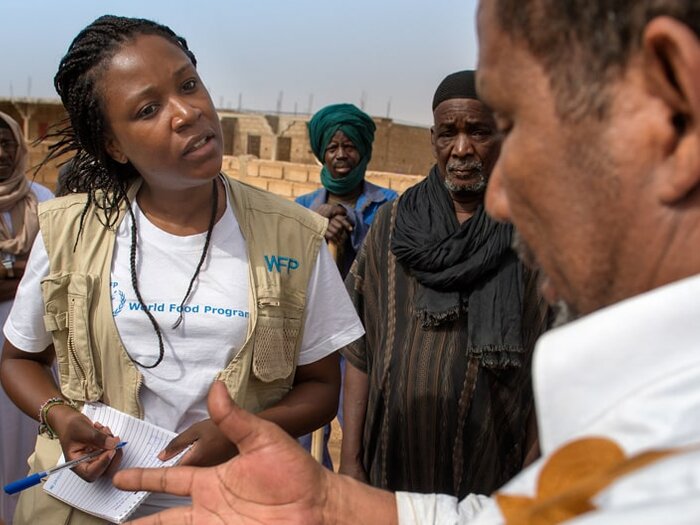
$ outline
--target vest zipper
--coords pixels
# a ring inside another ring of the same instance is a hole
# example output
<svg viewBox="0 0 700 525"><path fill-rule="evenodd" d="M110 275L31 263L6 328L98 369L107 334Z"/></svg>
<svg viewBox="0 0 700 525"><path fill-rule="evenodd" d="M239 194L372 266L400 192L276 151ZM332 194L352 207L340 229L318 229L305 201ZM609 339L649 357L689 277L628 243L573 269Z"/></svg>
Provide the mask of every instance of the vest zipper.
<svg viewBox="0 0 700 525"><path fill-rule="evenodd" d="M82 385L84 392L85 399L89 399L86 381L87 374L79 359L75 348L74 339L75 331L74 327L75 309L75 299L70 297L70 303L68 319L68 339L67 344L70 356L71 356L78 372L82 380Z"/></svg>
<svg viewBox="0 0 700 525"><path fill-rule="evenodd" d="M281 301L276 299L264 298L262 298L258 300L258 307L262 308L270 306L278 307L281 306Z"/></svg>
<svg viewBox="0 0 700 525"><path fill-rule="evenodd" d="M280 307L285 308L288 314L295 311L300 312L304 309L297 304L291 301L285 301L278 298L260 298L257 302L258 308L273 307Z"/></svg>
<svg viewBox="0 0 700 525"><path fill-rule="evenodd" d="M144 419L144 415L139 393L142 385L143 380L143 376L140 372L137 376L137 381L135 389L135 397L136 405L138 409L138 419Z"/></svg>

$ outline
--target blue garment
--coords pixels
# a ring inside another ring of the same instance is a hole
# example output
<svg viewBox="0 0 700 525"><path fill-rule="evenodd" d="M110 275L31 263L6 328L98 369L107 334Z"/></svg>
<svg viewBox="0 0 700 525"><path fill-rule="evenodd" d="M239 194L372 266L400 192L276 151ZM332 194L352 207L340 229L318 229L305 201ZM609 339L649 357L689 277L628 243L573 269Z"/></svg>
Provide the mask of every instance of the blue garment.
<svg viewBox="0 0 700 525"><path fill-rule="evenodd" d="M396 191L373 184L366 180L363 183L362 191L357 200L354 208L341 204L346 209L347 215L354 228L349 237L349 244L350 250L345 249L343 253L343 260L338 265L344 279L367 233L377 211L381 205L398 197ZM306 208L313 210L328 202L328 191L322 187L316 191L297 197L294 201Z"/></svg>
<svg viewBox="0 0 700 525"><path fill-rule="evenodd" d="M399 197L396 191L373 184L365 180L362 191L357 200L354 208L341 204L346 210L347 216L354 227L349 237L349 242L343 254L343 260L338 263L341 275L344 279L366 235L379 207L383 204ZM306 208L314 210L328 201L328 191L322 187L316 191L297 197L294 201ZM328 443L331 428L329 424L324 427L324 442L323 465L333 471L333 466L328 447ZM300 444L308 451L311 447L311 434L299 437ZM337 416L342 427L343 422L342 417L343 389L341 383L341 389ZM344 360L341 356L341 377L344 377L344 371L345 365Z"/></svg>

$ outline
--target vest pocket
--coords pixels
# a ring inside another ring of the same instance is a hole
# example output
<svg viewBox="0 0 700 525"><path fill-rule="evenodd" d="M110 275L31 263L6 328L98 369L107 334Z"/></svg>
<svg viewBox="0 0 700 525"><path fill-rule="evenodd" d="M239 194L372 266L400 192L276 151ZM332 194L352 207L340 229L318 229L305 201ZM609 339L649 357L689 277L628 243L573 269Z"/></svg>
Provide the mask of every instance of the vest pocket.
<svg viewBox="0 0 700 525"><path fill-rule="evenodd" d="M47 331L51 332L56 353L62 393L73 400L89 402L99 400L102 395L102 390L96 379L90 333L90 321L89 317L93 293L99 282L98 276L79 273L50 275L42 281L45 309L44 323Z"/></svg>
<svg viewBox="0 0 700 525"><path fill-rule="evenodd" d="M255 338L253 350L252 369L256 378L265 383L289 378L294 370L296 362L296 350L301 328L301 318L285 317L274 317L259 315L255 330Z"/></svg>

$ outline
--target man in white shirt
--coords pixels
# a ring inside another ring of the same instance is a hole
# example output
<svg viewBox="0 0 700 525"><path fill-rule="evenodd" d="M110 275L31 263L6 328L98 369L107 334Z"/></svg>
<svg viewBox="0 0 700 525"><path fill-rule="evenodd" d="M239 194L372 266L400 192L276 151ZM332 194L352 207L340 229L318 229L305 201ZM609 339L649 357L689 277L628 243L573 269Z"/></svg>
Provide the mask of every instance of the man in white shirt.
<svg viewBox="0 0 700 525"><path fill-rule="evenodd" d="M495 218L514 222L524 239L520 250L525 260L543 270L542 291L550 302L564 305L574 321L543 336L538 344L533 369L542 458L490 497L470 495L460 502L447 496L384 493L321 470L295 450L282 432L234 407L218 384L210 397L211 414L243 452L236 460L212 469L120 473L114 481L123 487L156 489L195 496L192 509L160 516L166 523L209 523L214 510L230 524L254 517L261 523L418 523L627 525L700 523L700 247L700 11L696 0L637 0L633 2L588 0L482 0L479 11L480 56L478 85L480 96L494 111L505 140L487 192L487 209ZM223 495L216 503L201 497L216 475ZM272 475L254 466L277 462L282 467ZM248 476L246 487L233 483L243 471ZM281 493L283 479L297 480Z"/></svg>

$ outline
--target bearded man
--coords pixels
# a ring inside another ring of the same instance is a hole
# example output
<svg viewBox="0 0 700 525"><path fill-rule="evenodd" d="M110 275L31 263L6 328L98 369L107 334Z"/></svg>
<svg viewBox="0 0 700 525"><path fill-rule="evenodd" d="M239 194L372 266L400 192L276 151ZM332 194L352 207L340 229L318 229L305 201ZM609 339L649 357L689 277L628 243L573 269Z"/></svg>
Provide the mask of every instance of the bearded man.
<svg viewBox="0 0 700 525"><path fill-rule="evenodd" d="M193 514L234 512L277 524L303 519L305 523L525 525L538 524L617 525L700 524L700 251L700 47L700 11L697 0L481 0L479 11L479 93L492 109L506 139L488 189L487 206L492 216L515 223L545 275L541 286L549 301L565 301L578 319L546 334L539 340L533 367L542 457L490 498L470 496L460 501L443 495L398 493L394 495L321 470L279 429L232 406L221 384L214 389L210 405L218 422L239 445L240 456L217 471L159 470L118 474L115 483L130 490L159 489L204 495L193 506ZM223 478L219 504L211 502L211 485ZM271 477L268 465L286 465ZM287 489L289 479L299 480L293 493Z"/></svg>
<svg viewBox="0 0 700 525"><path fill-rule="evenodd" d="M345 419L340 471L381 488L465 495L470 492L489 493L521 470L535 433L527 431L532 412L530 358L535 338L543 331L546 314L530 277L511 250L512 227L492 220L484 211L483 201L489 175L499 154L500 142L492 113L476 96L473 71L461 71L447 76L438 87L433 100L434 125L431 130L432 148L437 162L426 179L405 192L398 201L381 208L345 283L366 329L366 336L341 351L347 360L344 403Z"/></svg>

